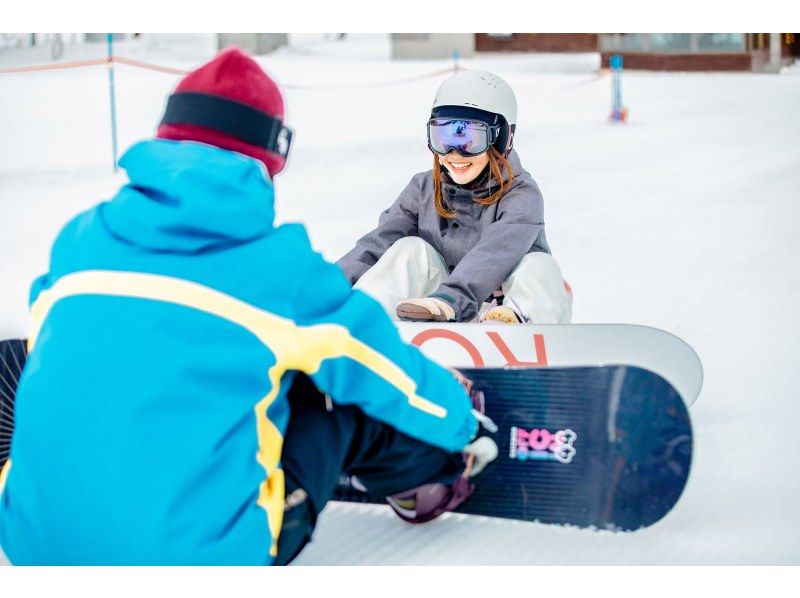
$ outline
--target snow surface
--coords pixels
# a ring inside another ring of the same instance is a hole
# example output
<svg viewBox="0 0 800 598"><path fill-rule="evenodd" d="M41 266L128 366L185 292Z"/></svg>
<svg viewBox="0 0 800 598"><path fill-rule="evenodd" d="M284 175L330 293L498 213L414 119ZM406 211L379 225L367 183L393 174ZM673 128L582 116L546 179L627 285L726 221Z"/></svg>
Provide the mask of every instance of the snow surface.
<svg viewBox="0 0 800 598"><path fill-rule="evenodd" d="M799 394L793 373L800 336L800 299L798 202L800 198L800 68L788 67L779 75L626 72L622 91L631 121L622 127L608 124L610 79L597 77L598 55L488 55L461 61L464 67L492 70L508 80L517 91L520 119L515 146L545 195L548 240L575 293L574 321L635 323L658 327L682 337L698 351L705 368L705 387L691 412L696 435L694 467L684 496L671 514L650 529L623 534L451 515L424 526L408 527L382 507L330 504L323 513L313 541L297 564L800 564ZM304 221L317 248L333 261L376 224L379 212L393 201L414 173L430 168L423 126L441 76L397 85L368 85L413 77L448 67L449 61L390 61L387 35L356 35L341 43L316 35L292 35L292 45L259 60L287 88L288 122L296 131L296 143L289 167L277 180L279 221ZM2 207L0 337L24 335L28 326L26 303L30 281L45 269L52 239L70 216L113 194L125 177L111 172L107 70L102 67L0 76L0 203ZM120 149L152 134L175 76L118 65L116 72ZM194 66L214 54L212 36L147 36L117 45L119 55L181 68ZM47 48L0 50L0 68L49 61ZM67 45L63 61L102 57L103 45Z"/></svg>

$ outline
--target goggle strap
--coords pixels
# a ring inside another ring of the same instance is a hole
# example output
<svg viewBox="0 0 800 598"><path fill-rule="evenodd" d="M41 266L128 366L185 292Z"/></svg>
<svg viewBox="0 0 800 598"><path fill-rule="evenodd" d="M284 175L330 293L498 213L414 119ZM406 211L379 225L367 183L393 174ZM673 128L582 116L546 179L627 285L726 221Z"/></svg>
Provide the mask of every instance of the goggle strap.
<svg viewBox="0 0 800 598"><path fill-rule="evenodd" d="M288 153L292 137L292 131L279 120L252 107L236 101L212 95L194 92L180 92L169 96L162 124L187 125L194 125L218 131L252 145L285 157Z"/></svg>

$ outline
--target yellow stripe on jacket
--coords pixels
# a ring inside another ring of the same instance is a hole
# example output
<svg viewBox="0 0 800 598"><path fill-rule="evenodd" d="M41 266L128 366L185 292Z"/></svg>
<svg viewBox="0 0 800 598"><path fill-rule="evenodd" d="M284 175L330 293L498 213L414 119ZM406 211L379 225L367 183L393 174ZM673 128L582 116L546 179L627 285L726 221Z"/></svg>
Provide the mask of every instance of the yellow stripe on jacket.
<svg viewBox="0 0 800 598"><path fill-rule="evenodd" d="M0 494L1 496L5 487L6 481L12 464L11 459L8 459L0 470Z"/></svg>

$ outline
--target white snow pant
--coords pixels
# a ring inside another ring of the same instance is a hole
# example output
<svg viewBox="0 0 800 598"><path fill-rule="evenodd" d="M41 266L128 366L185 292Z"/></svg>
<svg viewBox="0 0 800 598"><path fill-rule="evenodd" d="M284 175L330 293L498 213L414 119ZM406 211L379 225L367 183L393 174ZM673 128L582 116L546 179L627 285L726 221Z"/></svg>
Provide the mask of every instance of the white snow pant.
<svg viewBox="0 0 800 598"><path fill-rule="evenodd" d="M418 237L405 237L394 243L374 265L353 286L370 295L380 303L393 319L397 320L396 311L397 304L404 299L425 297L434 292L449 276L449 271L443 258L430 244ZM570 323L572 315L572 294L562 276L559 266L551 255L543 252L526 254L501 287L504 297L504 303L526 319L538 324Z"/></svg>

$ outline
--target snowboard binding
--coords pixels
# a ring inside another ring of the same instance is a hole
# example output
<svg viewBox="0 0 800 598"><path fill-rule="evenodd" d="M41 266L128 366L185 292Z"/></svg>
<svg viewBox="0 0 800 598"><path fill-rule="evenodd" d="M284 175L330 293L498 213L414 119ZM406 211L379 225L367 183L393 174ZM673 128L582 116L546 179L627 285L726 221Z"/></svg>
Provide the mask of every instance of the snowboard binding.
<svg viewBox="0 0 800 598"><path fill-rule="evenodd" d="M469 498L475 490L475 484L470 481L483 471L485 467L497 457L498 449L495 441L485 434L497 432L497 427L485 414L485 406L484 393L473 389L471 381L455 369L454 374L468 392L473 406L473 412L481 425L478 435L463 451L464 471L452 484L437 483L427 484L387 497L388 504L397 515L406 522L415 524L428 522L447 512L454 510Z"/></svg>

